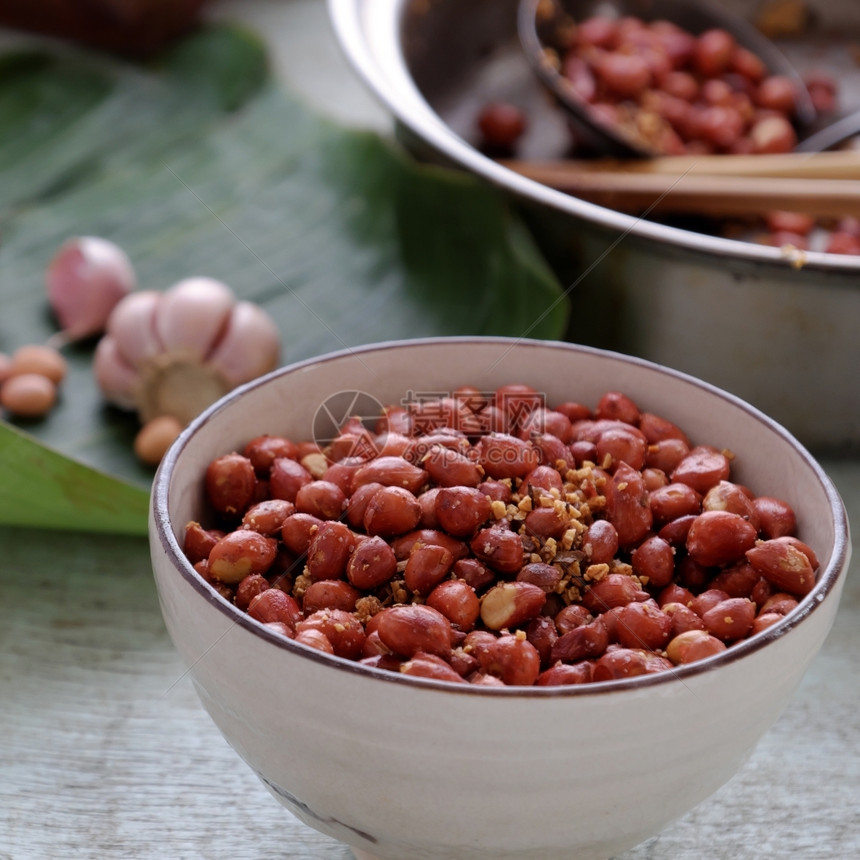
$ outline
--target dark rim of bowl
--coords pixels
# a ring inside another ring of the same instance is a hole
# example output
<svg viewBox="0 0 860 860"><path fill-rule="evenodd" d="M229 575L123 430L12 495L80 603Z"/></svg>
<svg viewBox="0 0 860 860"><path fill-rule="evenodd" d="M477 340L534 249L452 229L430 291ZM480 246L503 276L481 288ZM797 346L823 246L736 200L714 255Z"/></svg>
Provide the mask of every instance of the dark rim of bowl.
<svg viewBox="0 0 860 860"><path fill-rule="evenodd" d="M654 222L582 200L521 175L484 155L453 132L430 105L409 76L400 46L396 46L404 69L404 80L399 82L414 90L419 105L404 103L402 87L395 86L380 65L373 49L366 39L365 28L382 25L382 16L392 13L401 21L408 0L375 4L362 0L327 0L330 20L343 52L363 82L397 120L450 159L488 181L524 199L533 201L603 228L615 231L622 237L633 236L697 254L723 258L728 257L751 264L776 266L787 274L793 271L857 272L857 256L808 251L787 255L782 249L734 239L719 237Z"/></svg>
<svg viewBox="0 0 860 860"><path fill-rule="evenodd" d="M832 482L814 458L789 431L745 401L700 379L646 360L606 350L562 342L506 337L472 337L456 336L384 342L340 350L285 366L235 389L207 409L186 427L165 455L154 477L151 505L155 533L162 548L174 568L211 605L245 629L275 646L329 667L358 674L377 680L464 694L527 697L596 695L675 683L736 661L781 637L805 620L828 596L846 569L850 544L847 517L841 498ZM486 687L409 676L365 665L304 646L270 630L223 598L197 574L181 549L168 515L171 478L178 457L200 427L246 393L285 375L339 358L412 346L438 345L442 348L459 344L483 343L520 348L554 348L607 358L639 366L701 388L747 413L798 451L821 485L829 501L835 536L833 550L827 567L819 572L815 586L794 610L774 625L714 656L659 673L578 685Z"/></svg>

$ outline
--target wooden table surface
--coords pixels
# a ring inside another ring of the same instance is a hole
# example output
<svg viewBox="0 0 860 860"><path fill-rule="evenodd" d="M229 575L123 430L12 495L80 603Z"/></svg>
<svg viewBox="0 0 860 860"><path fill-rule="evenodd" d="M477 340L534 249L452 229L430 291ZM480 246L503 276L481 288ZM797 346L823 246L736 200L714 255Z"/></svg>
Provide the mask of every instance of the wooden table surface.
<svg viewBox="0 0 860 860"><path fill-rule="evenodd" d="M53 860L57 858L256 860L350 860L350 850L300 823L278 804L228 746L202 708L162 624L145 540L0 529L0 860ZM654 839L623 855L623 860L681 860L767 858L843 860L860 854L860 553L852 567L834 629L791 703L738 775L711 798ZM278 70L338 118L384 125L386 118L358 86L336 52L320 0L265 0L253 3L220 3L217 10L233 14L238 6L251 23L264 26L275 44ZM860 460L824 461L845 500L855 531L860 523Z"/></svg>

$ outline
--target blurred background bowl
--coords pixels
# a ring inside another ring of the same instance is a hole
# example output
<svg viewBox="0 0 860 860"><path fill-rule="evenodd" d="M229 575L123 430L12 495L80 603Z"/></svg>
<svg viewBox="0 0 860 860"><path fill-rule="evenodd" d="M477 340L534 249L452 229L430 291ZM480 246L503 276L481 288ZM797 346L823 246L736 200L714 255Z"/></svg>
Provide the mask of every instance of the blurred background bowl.
<svg viewBox="0 0 860 860"><path fill-rule="evenodd" d="M422 158L469 170L508 191L519 204L543 250L569 291L573 308L568 339L639 356L696 375L742 397L780 421L816 452L855 452L860 449L860 387L854 383L860 352L855 320L860 319L860 257L810 251L799 257L781 249L697 231L693 222L683 228L644 220L589 203L517 175L480 151L475 118L487 101L506 100L529 105L531 134L524 140L520 157L551 157L569 146L569 127L557 109L551 106L523 55L516 34L517 0L329 0L329 13L340 44L360 77L396 117L401 140ZM823 68L839 81L843 111L860 108L860 73L852 47L852 34L860 33L860 6L851 0L809 3L814 15L802 39L779 44L800 71ZM749 4L734 0L726 5L739 14L750 14Z"/></svg>
<svg viewBox="0 0 860 860"><path fill-rule="evenodd" d="M167 453L154 482L150 529L153 567L164 620L206 709L231 745L289 810L305 823L356 848L358 857L392 860L488 860L610 857L652 836L729 781L783 709L831 628L851 552L844 508L832 484L808 452L778 424L736 398L690 377L634 358L570 344L494 338L445 338L375 345L290 365L231 393L194 421ZM403 676L325 655L271 632L218 594L197 575L180 549L187 521L205 518L203 476L208 462L264 432L310 440L319 406L342 391L364 392L384 404L400 402L409 392L441 392L466 383L487 391L513 381L531 384L551 402L574 399L592 405L608 389L625 391L642 409L659 413L683 428L694 442L709 442L734 451L734 480L789 501L797 514L798 532L822 561L815 589L784 620L713 658L658 675L572 687L478 688Z"/></svg>

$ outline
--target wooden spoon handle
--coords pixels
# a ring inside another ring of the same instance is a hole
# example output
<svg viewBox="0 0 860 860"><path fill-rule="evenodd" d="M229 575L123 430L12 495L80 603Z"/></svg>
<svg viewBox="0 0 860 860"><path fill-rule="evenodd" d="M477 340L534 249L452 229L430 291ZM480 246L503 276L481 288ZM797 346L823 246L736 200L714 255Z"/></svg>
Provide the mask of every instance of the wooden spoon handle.
<svg viewBox="0 0 860 860"><path fill-rule="evenodd" d="M630 212L671 212L721 216L759 214L772 210L801 212L820 217L860 216L860 179L786 178L779 176L716 174L613 171L609 169L574 168L563 162L543 165L523 162L507 162L508 166L525 176L570 194L607 207Z"/></svg>
<svg viewBox="0 0 860 860"><path fill-rule="evenodd" d="M516 171L529 176L539 171L549 176L581 171L596 172L662 174L677 176L685 174L723 176L745 176L834 179L860 179L860 150L839 151L810 154L794 153L766 155L711 155L667 156L648 159L611 159L532 161L508 160L501 163Z"/></svg>

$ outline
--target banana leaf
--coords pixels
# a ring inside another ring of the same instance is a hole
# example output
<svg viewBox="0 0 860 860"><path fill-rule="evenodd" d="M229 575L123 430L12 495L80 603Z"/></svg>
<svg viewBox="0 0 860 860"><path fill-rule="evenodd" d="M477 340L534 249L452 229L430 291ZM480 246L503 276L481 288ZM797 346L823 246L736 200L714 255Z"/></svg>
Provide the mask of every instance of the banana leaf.
<svg viewBox="0 0 860 860"><path fill-rule="evenodd" d="M164 289L187 275L207 275L227 282L239 296L261 303L280 326L285 363L341 348L385 339L452 334L503 334L558 338L564 330L568 310L558 283L503 194L469 175L415 163L390 141L376 134L341 128L265 77L265 53L249 33L223 24L189 38L154 67L132 66L81 52L22 52L0 60L0 211L0 352L47 339L57 330L44 298L44 270L55 250L71 235L101 235L118 243L130 255L142 289ZM14 427L0 423L0 463L5 487L0 495L0 523L142 533L151 472L135 459L131 445L138 426L136 416L106 406L92 378L92 342L66 348L70 369L59 404L46 418Z"/></svg>

